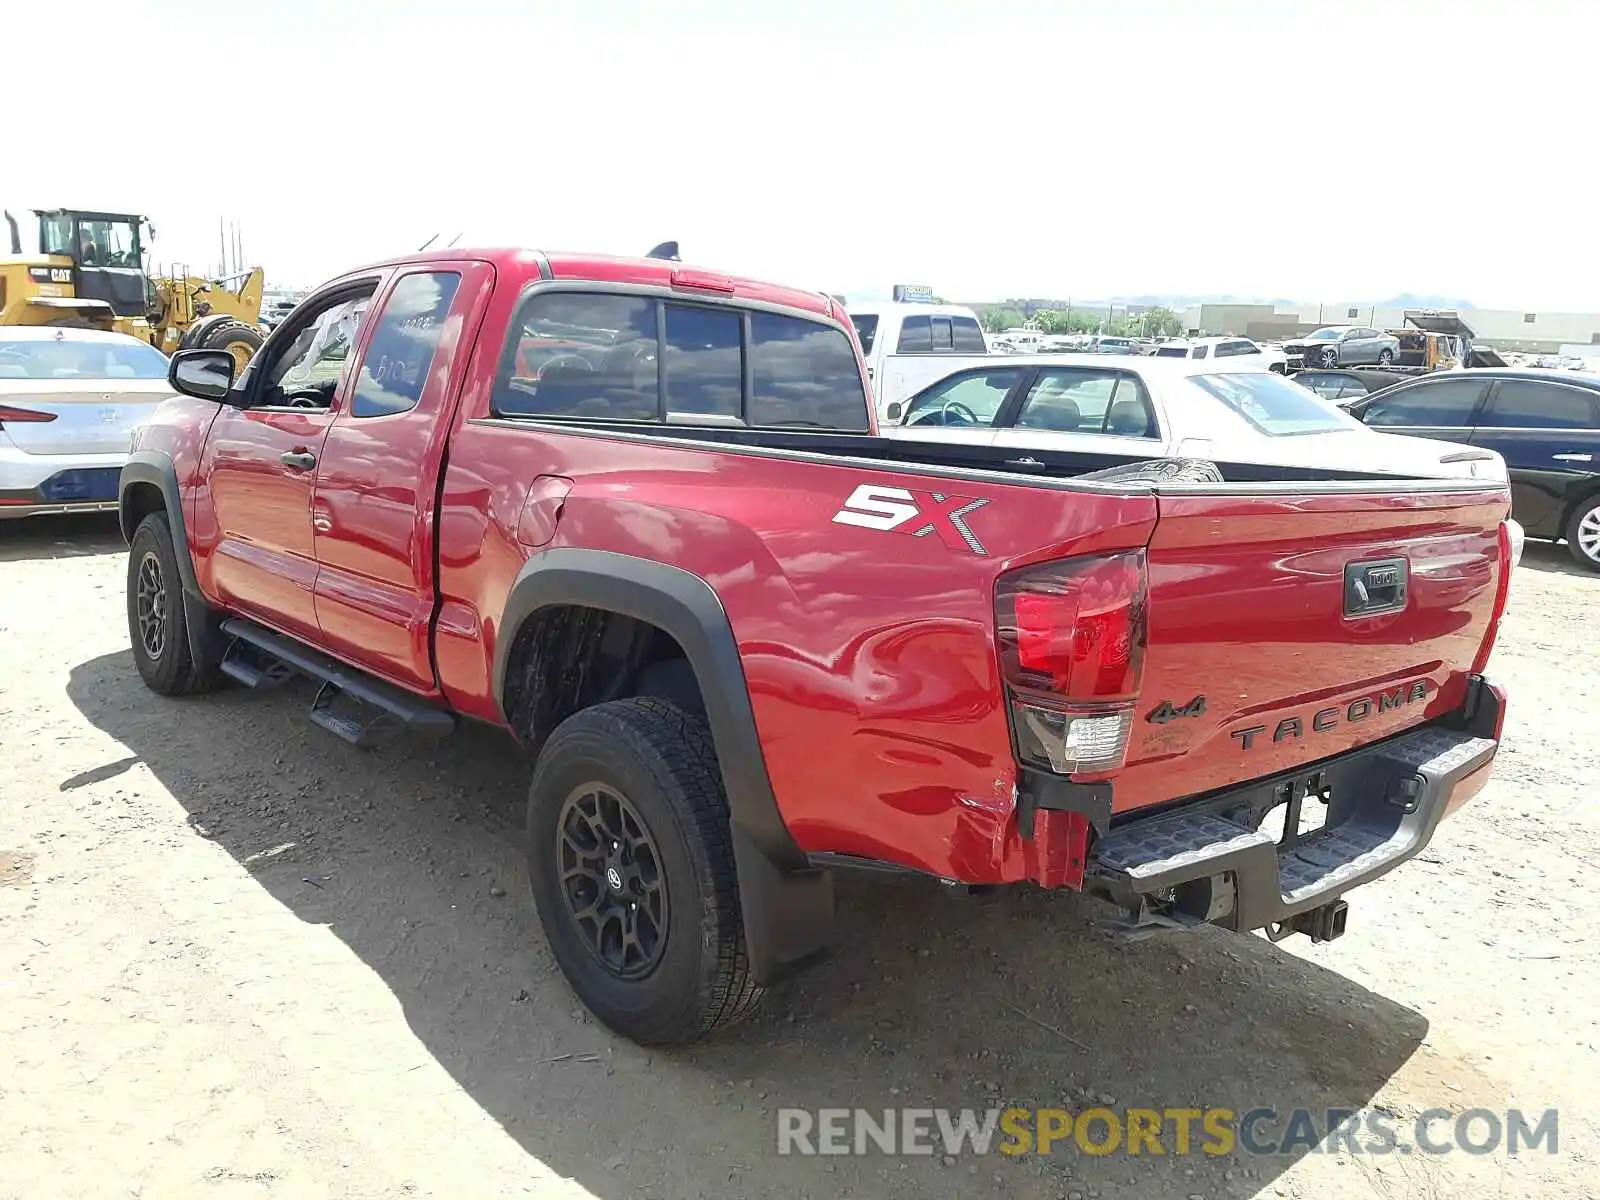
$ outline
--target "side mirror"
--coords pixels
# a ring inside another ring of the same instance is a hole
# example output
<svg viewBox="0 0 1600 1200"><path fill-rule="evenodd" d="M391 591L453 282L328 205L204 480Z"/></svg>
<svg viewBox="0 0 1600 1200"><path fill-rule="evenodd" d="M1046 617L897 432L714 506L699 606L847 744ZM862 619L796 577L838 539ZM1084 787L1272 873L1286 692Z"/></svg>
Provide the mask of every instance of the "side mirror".
<svg viewBox="0 0 1600 1200"><path fill-rule="evenodd" d="M228 351L216 349L190 349L178 351L171 360L167 377L170 386L180 394L212 401L227 402L232 390L235 361Z"/></svg>
<svg viewBox="0 0 1600 1200"><path fill-rule="evenodd" d="M900 402L892 402L887 407L885 411L885 418L888 422L896 424L900 421L903 414L903 407Z"/></svg>

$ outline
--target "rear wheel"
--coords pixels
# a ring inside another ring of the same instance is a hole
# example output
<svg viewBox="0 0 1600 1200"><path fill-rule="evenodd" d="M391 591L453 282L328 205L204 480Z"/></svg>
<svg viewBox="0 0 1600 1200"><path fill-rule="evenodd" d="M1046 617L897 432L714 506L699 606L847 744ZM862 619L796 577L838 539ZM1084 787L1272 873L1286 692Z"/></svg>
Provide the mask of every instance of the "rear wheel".
<svg viewBox="0 0 1600 1200"><path fill-rule="evenodd" d="M635 698L583 709L559 725L540 753L528 804L528 862L534 897L554 956L577 996L607 1027L641 1044L668 1044L695 1041L752 1012L762 993L750 975L735 875L728 808L708 728L703 719L661 699Z"/></svg>
<svg viewBox="0 0 1600 1200"><path fill-rule="evenodd" d="M1377 360L1380 366L1386 367L1393 363L1395 355L1391 349L1386 348L1381 350Z"/></svg>
<svg viewBox="0 0 1600 1200"><path fill-rule="evenodd" d="M1600 572L1600 497L1594 497L1584 502L1570 517L1565 532L1570 555L1580 565L1592 571Z"/></svg>
<svg viewBox="0 0 1600 1200"><path fill-rule="evenodd" d="M217 688L220 678L220 662L208 660L196 661L190 647L175 549L164 513L151 513L140 523L130 544L127 583L127 615L134 662L146 686L160 694L170 696L199 693Z"/></svg>

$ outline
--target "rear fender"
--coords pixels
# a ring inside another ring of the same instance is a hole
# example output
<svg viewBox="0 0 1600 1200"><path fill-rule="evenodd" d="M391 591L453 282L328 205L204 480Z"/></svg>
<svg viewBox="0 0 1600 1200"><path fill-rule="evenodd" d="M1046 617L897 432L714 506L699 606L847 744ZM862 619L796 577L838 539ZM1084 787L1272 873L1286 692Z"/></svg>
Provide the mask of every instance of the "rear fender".
<svg viewBox="0 0 1600 1200"><path fill-rule="evenodd" d="M672 636L683 649L700 687L729 806L733 845L747 947L756 981L767 984L823 956L832 927L833 893L831 872L813 867L788 832L770 784L738 649L726 613L712 587L703 579L683 569L614 552L574 548L552 548L526 561L511 589L496 636L493 669L494 695L508 724L506 676L510 655L523 621L548 606L585 606L622 614L653 625Z"/></svg>

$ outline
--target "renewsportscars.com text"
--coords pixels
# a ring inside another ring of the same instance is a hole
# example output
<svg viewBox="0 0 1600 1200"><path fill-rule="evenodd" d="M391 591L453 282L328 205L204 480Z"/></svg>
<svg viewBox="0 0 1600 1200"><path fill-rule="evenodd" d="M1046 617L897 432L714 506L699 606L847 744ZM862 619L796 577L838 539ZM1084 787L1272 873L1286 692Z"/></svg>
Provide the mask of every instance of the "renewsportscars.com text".
<svg viewBox="0 0 1600 1200"><path fill-rule="evenodd" d="M1091 1108L1076 1113L1060 1108L955 1109L910 1107L870 1110L861 1108L779 1109L776 1117L779 1155L1007 1155L1050 1154L1058 1151L1096 1155L1286 1155L1320 1152L1379 1155L1559 1152L1558 1110L1529 1114L1518 1111L1427 1109L1406 1120L1377 1108L1279 1111L1265 1106L1240 1111L1230 1108Z"/></svg>

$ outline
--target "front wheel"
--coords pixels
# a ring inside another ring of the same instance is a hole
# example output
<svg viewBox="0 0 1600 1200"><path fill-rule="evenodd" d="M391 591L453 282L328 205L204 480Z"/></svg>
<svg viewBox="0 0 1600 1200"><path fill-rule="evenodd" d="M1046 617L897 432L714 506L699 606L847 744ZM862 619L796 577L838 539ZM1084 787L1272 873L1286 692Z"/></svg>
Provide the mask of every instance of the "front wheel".
<svg viewBox="0 0 1600 1200"><path fill-rule="evenodd" d="M1338 366L1339 357L1337 348L1330 346L1321 350L1320 355L1320 365L1329 368Z"/></svg>
<svg viewBox="0 0 1600 1200"><path fill-rule="evenodd" d="M536 905L555 959L579 999L610 1029L641 1044L674 1044L698 1040L752 1012L762 993L750 974L735 872L729 811L708 727L702 718L662 699L634 698L586 708L561 722L541 751L531 788L527 816L529 873Z"/></svg>
<svg viewBox="0 0 1600 1200"><path fill-rule="evenodd" d="M1584 502L1570 517L1565 532L1569 552L1575 562L1589 570L1600 572L1600 497L1594 497Z"/></svg>
<svg viewBox="0 0 1600 1200"><path fill-rule="evenodd" d="M220 683L220 662L195 659L190 647L176 552L164 513L152 513L144 518L131 539L127 577L127 615L133 657L141 678L150 689L166 697L214 690Z"/></svg>

